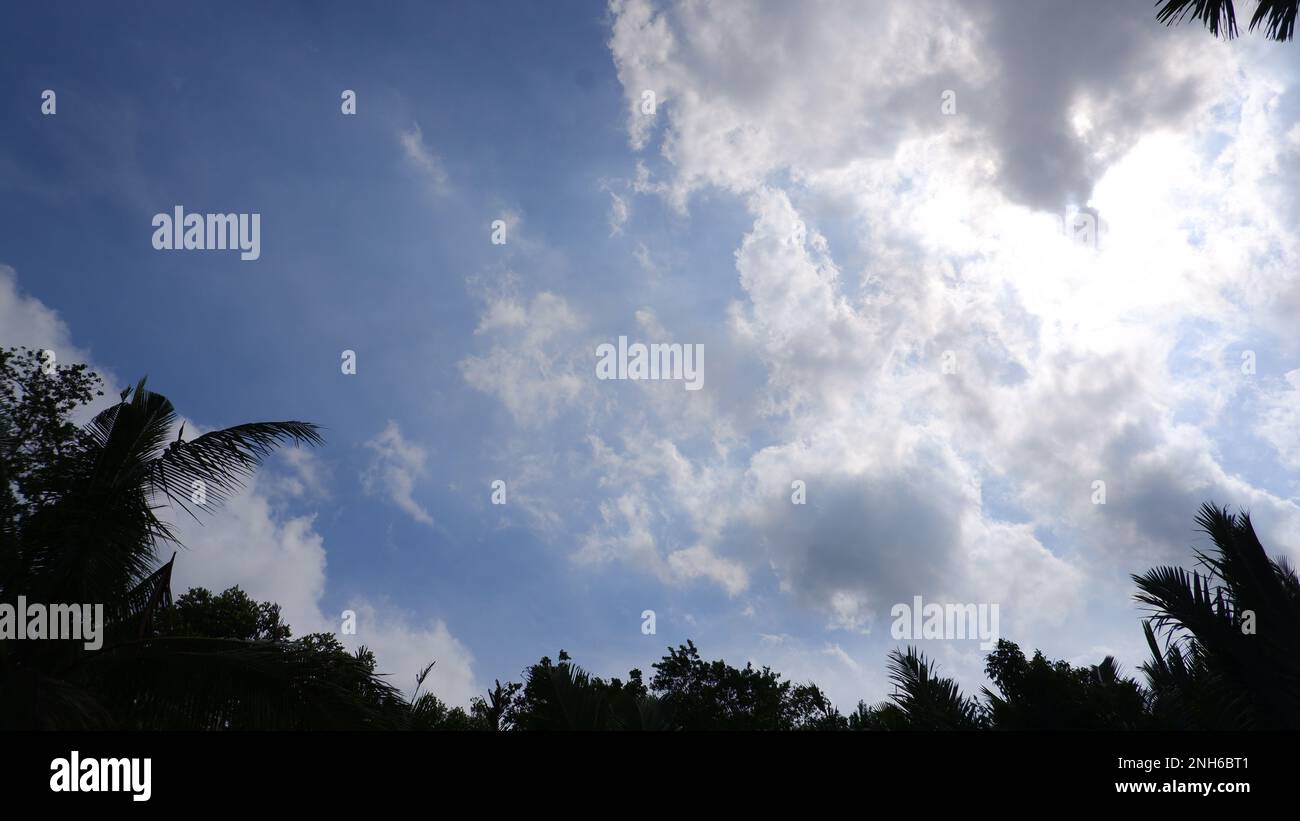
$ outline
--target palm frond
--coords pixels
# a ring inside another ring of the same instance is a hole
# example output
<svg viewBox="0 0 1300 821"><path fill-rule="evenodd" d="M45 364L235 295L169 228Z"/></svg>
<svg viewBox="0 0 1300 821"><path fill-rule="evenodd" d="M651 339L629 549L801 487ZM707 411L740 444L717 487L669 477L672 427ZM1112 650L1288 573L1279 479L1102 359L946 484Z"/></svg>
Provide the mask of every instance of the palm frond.
<svg viewBox="0 0 1300 821"><path fill-rule="evenodd" d="M1268 39L1279 41L1290 40L1294 35L1297 13L1297 0L1260 0L1249 24L1249 30L1254 31L1257 26L1262 26Z"/></svg>
<svg viewBox="0 0 1300 821"><path fill-rule="evenodd" d="M218 506L243 487L243 483L277 447L287 443L298 445L321 445L323 441L317 425L296 421L248 423L204 434L191 441L174 443L149 465L148 481L153 488L189 512L194 482L202 482L206 499Z"/></svg>
<svg viewBox="0 0 1300 821"><path fill-rule="evenodd" d="M133 588L119 605L113 615L113 628L135 639L144 639L156 622L158 614L172 607L171 576L176 554L169 561Z"/></svg>
<svg viewBox="0 0 1300 821"><path fill-rule="evenodd" d="M1153 658L1144 668L1157 699L1178 706L1163 712L1196 714L1200 726L1300 726L1300 606L1295 576L1289 565L1271 560L1256 535L1248 513L1236 514L1208 503L1201 507L1196 520L1213 544L1213 549L1196 553L1205 574L1168 567L1155 568L1133 579L1140 590L1135 598L1152 609L1151 623L1145 626ZM1154 639L1153 626L1166 632L1169 645L1162 651ZM1248 619L1256 628L1247 632Z"/></svg>
<svg viewBox="0 0 1300 821"><path fill-rule="evenodd" d="M889 663L889 677L896 689L891 698L906 718L911 729L977 729L981 724L981 716L978 703L963 696L955 681L935 675L932 662L914 648L910 647L904 653L896 649L891 652Z"/></svg>
<svg viewBox="0 0 1300 821"><path fill-rule="evenodd" d="M1233 0L1166 0L1157 13L1157 20L1166 25L1175 25L1188 18L1201 21L1215 37L1222 35L1227 39L1234 39L1238 33Z"/></svg>
<svg viewBox="0 0 1300 821"><path fill-rule="evenodd" d="M113 488L137 485L139 477L162 447L176 419L175 408L165 396L145 390L146 379L142 378L135 387L130 398L98 414L88 425L87 431L98 446L98 451L91 482L97 486Z"/></svg>

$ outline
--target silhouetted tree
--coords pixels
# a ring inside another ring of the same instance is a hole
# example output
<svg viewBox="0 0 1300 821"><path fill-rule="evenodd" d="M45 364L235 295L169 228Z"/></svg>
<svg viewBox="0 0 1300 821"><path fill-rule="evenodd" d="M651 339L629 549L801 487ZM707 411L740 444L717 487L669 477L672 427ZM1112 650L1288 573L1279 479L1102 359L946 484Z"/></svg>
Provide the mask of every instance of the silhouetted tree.
<svg viewBox="0 0 1300 821"><path fill-rule="evenodd" d="M1153 713L1162 725L1198 728L1275 728L1300 729L1300 578L1285 559L1270 559L1256 536L1248 514L1233 514L1212 504L1204 504L1196 520L1214 546L1209 553L1197 552L1199 572L1169 566L1155 568L1134 579L1139 589L1137 600L1151 608L1154 616L1144 627L1153 658L1143 668L1152 689ZM1157 633L1166 640L1162 649Z"/></svg>
<svg viewBox="0 0 1300 821"><path fill-rule="evenodd" d="M1201 21L1214 36L1232 39L1239 35L1234 0L1164 0L1157 13L1157 19L1167 25L1177 24L1188 18ZM1285 41L1293 38L1297 14L1297 0L1257 0L1255 10L1248 25L1248 30L1253 31L1258 27L1263 29L1267 38L1276 41Z"/></svg>
<svg viewBox="0 0 1300 821"><path fill-rule="evenodd" d="M487 698L476 698L471 701L470 715L487 730L494 731L509 729L509 720L507 716L522 685L510 681L503 685L496 679L494 689L488 692Z"/></svg>
<svg viewBox="0 0 1300 821"><path fill-rule="evenodd" d="M684 729L768 730L814 729L838 729L845 721L815 684L793 684L768 668L756 669L750 663L740 670L720 660L709 662L702 661L693 642L674 648L653 666L656 671L650 688L671 715L673 726Z"/></svg>
<svg viewBox="0 0 1300 821"><path fill-rule="evenodd" d="M375 694L396 695L360 658L338 656L321 643L160 634L153 629L158 609L166 601L166 564L160 569L158 547L177 541L171 526L156 516L161 503L169 500L192 515L219 507L275 448L285 443L319 444L316 426L299 421L246 424L168 443L178 418L168 399L145 389L144 379L82 428L69 421L73 412L99 394L100 379L80 365L58 367L47 373L37 352L10 348L0 352L0 556L0 602L15 605L19 596L44 604L104 604L107 621L104 648L89 652L80 641L0 641L0 726L42 728L122 727L179 728L381 726L389 714L375 709ZM203 488L204 503L194 502L196 488Z"/></svg>
<svg viewBox="0 0 1300 821"><path fill-rule="evenodd" d="M178 598L162 619L161 634L176 636L201 636L239 639L249 641L277 641L290 639L291 627L281 621L279 604L267 602L259 603L249 597L237 585L215 596L208 589L200 587L192 588Z"/></svg>
<svg viewBox="0 0 1300 821"><path fill-rule="evenodd" d="M889 678L895 688L888 701L872 707L860 702L857 710L849 719L849 727L858 730L975 730L987 727L987 718L977 700L964 696L954 680L936 675L933 663L913 647L903 651L896 649L889 654Z"/></svg>
<svg viewBox="0 0 1300 821"><path fill-rule="evenodd" d="M525 671L523 687L515 685L505 719L510 728L528 730L625 730L670 729L661 701L648 693L638 669L630 672L627 683L615 677L608 680L593 676L573 663L569 655L561 649L556 663L546 656Z"/></svg>
<svg viewBox="0 0 1300 821"><path fill-rule="evenodd" d="M1073 667L1064 661L1050 661L1038 650L1029 661L1015 643L1001 639L986 661L985 673L998 689L998 694L983 688L991 725L998 729L1025 730L1128 730L1143 728L1147 723L1145 693L1136 680L1122 676L1114 659L1108 656L1099 664L1088 667Z"/></svg>
<svg viewBox="0 0 1300 821"><path fill-rule="evenodd" d="M459 706L450 708L433 693L422 693L409 704L406 721L401 725L404 729L415 730L443 730L452 731L487 730L492 728L479 717L467 712Z"/></svg>

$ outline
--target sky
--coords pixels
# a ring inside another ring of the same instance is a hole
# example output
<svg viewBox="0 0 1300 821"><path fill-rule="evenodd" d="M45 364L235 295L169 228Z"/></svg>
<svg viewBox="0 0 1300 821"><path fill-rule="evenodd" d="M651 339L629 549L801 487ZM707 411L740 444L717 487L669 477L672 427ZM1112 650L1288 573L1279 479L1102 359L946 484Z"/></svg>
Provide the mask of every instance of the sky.
<svg viewBox="0 0 1300 821"><path fill-rule="evenodd" d="M176 404L189 434L256 420L305 419L323 426L325 446L277 454L238 497L197 524L180 515L174 589L239 587L280 606L295 633L341 629L345 609L358 614L347 646L368 645L399 688L436 659L425 687L457 705L561 648L600 676L649 668L668 648L692 639L705 657L759 665L820 685L843 710L887 696L894 605L924 602L997 606L1000 636L1081 665L1112 655L1132 674L1147 655L1130 575L1159 564L1191 565L1202 501L1246 509L1271 552L1300 559L1300 210L1300 44L1215 39L1196 23L1168 29L1135 2L734 2L557 2L25 4L0 27L0 343L54 351L60 363L87 362L106 378L108 397L142 377ZM155 248L155 217L181 206L185 213L259 214L259 252ZM681 379L599 379L599 347L620 339L703 350L698 391ZM978 637L911 641L971 692L986 682Z"/></svg>

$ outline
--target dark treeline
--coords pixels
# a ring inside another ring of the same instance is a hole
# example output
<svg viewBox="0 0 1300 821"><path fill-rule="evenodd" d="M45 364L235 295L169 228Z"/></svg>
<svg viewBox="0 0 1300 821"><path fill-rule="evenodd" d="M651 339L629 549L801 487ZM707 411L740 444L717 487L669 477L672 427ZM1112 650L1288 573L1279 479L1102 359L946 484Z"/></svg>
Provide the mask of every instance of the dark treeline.
<svg viewBox="0 0 1300 821"><path fill-rule="evenodd" d="M792 683L773 670L704 660L692 642L666 651L647 680L641 669L609 680L587 673L563 651L523 669L520 681L501 682L466 706L449 706L421 688L433 664L419 675L409 700L377 670L375 656L364 647L351 654L328 632L294 638L275 603L257 603L236 587L217 595L199 587L171 600L170 563L162 555L176 535L155 513L164 500L195 516L216 508L281 444L316 445L321 441L315 425L301 422L251 423L185 440L170 401L138 384L84 427L70 422L74 411L101 395L99 378L82 366L50 367L35 350L0 350L0 602L102 603L106 617L101 646L91 650L79 641L0 640L0 728L174 729L331 728L483 730L661 730L1300 729L1300 579L1287 561L1268 557L1247 516L1206 504L1196 518L1213 547L1195 554L1196 570L1160 566L1134 578L1137 599L1151 614L1142 625L1152 655L1136 676L1125 675L1111 657L1080 668L1002 640L985 660L991 688L967 695L914 648L896 649L886 661L895 692L885 701L842 714L814 683Z"/></svg>

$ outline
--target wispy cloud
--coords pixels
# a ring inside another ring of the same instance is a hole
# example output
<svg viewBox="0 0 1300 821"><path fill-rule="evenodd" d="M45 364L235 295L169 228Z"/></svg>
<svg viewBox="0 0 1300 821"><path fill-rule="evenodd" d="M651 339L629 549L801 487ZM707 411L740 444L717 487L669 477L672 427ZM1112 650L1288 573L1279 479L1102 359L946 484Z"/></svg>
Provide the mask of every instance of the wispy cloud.
<svg viewBox="0 0 1300 821"><path fill-rule="evenodd" d="M426 178L436 193L443 194L449 190L449 182L441 157L425 143L420 126L413 123L410 130L399 130L398 136L406 159L413 166Z"/></svg>
<svg viewBox="0 0 1300 821"><path fill-rule="evenodd" d="M384 429L375 437L364 444L374 454L368 469L360 476L363 486L367 493L382 495L418 522L433 526L435 521L425 508L414 499L414 489L417 480L427 475L427 453L425 449L407 440L394 420L389 420Z"/></svg>
<svg viewBox="0 0 1300 821"><path fill-rule="evenodd" d="M628 202L617 193L610 191L611 200L607 216L610 229L610 236L623 234L623 227L629 218L630 212Z"/></svg>

